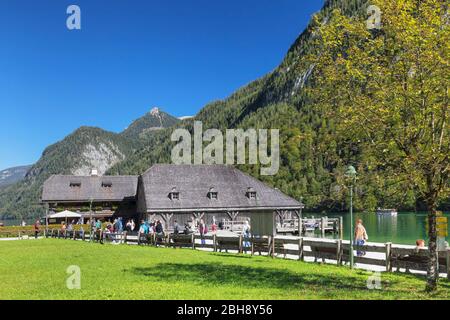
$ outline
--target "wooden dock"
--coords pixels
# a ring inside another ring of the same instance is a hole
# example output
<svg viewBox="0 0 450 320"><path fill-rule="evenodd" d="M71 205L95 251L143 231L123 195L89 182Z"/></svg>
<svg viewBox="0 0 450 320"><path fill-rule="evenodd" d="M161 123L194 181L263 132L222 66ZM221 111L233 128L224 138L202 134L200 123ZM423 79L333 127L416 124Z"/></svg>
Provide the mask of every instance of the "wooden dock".
<svg viewBox="0 0 450 320"><path fill-rule="evenodd" d="M322 235L329 233L343 234L343 217L336 218L332 218L326 217L317 218L311 217L312 218L290 219L286 219L279 223L277 227L277 233L281 234L304 235L310 232L320 231Z"/></svg>

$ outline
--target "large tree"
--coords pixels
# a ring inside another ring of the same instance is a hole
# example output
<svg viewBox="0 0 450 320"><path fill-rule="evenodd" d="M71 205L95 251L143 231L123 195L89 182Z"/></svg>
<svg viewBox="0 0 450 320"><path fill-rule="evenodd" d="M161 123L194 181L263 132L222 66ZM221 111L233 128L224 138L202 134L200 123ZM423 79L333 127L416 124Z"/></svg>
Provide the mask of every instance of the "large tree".
<svg viewBox="0 0 450 320"><path fill-rule="evenodd" d="M349 18L336 9L329 17L317 17L315 22L317 27L316 36L318 48L306 61L314 66L310 97L326 116L337 120L340 134L352 139L368 156L363 163L358 164L361 170L382 170L391 174L406 187L412 189L426 203L428 211L428 235L430 257L427 275L427 290L436 290L438 281L437 258L436 210L439 199L449 197L449 96L449 19L448 2L440 0L372 0L368 16Z"/></svg>

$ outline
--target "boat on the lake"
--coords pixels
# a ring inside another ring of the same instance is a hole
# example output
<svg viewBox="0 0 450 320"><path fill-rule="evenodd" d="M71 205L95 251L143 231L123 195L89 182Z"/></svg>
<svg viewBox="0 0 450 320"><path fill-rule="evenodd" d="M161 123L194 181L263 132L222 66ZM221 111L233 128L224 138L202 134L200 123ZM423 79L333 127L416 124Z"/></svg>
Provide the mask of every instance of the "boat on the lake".
<svg viewBox="0 0 450 320"><path fill-rule="evenodd" d="M397 216L397 213L398 215L397 209L386 209L378 208L376 212L377 215L384 216Z"/></svg>

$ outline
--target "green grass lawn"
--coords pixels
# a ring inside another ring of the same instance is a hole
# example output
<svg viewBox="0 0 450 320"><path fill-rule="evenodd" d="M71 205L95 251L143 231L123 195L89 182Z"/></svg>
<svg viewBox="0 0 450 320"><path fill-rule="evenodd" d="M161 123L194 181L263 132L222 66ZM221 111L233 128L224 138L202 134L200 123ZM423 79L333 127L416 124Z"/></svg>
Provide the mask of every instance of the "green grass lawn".
<svg viewBox="0 0 450 320"><path fill-rule="evenodd" d="M382 290L369 290L366 285L367 279L372 273L358 270L351 271L349 268L264 257L216 253L185 249L175 249L87 243L77 241L57 239L42 239L42 240L0 241L0 299L430 299L450 299L450 283L446 280L441 280L439 292L430 297L423 291L425 278L410 275L382 273ZM67 268L70 264L81 267L81 290L70 290L66 288Z"/></svg>

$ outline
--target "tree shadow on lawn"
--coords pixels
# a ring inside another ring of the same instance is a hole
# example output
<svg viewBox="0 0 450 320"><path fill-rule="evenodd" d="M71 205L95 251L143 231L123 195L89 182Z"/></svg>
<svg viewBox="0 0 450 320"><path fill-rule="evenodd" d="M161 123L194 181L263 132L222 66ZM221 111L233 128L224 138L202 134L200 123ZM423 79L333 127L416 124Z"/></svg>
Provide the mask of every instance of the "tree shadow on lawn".
<svg viewBox="0 0 450 320"><path fill-rule="evenodd" d="M183 281L188 281L208 285L223 285L230 284L250 288L300 289L307 287L323 287L324 290L328 289L336 288L348 290L367 290L366 281L356 277L345 277L323 274L305 273L303 274L281 269L242 266L213 263L197 263L193 264L171 263L162 263L153 267L145 268L136 268L130 269L133 273L158 280L178 282Z"/></svg>

